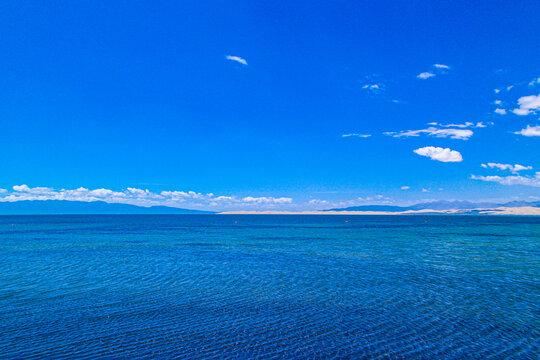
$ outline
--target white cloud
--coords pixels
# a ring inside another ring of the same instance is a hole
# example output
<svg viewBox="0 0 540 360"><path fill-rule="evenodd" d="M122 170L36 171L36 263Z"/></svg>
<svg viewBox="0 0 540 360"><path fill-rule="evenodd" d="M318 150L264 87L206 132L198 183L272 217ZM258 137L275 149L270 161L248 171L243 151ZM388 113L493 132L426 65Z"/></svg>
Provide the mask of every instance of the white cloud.
<svg viewBox="0 0 540 360"><path fill-rule="evenodd" d="M533 137L540 136L540 126L533 126L527 125L527 127L526 128L514 133L529 137Z"/></svg>
<svg viewBox="0 0 540 360"><path fill-rule="evenodd" d="M373 84L371 85L367 84L363 86L362 85L362 89L378 89L380 88L378 84Z"/></svg>
<svg viewBox="0 0 540 360"><path fill-rule="evenodd" d="M17 185L13 186L13 190L16 192L26 193L35 194L49 194L55 191L51 188L45 187L39 187L31 188L24 184L22 185Z"/></svg>
<svg viewBox="0 0 540 360"><path fill-rule="evenodd" d="M429 157L433 160L444 162L461 162L463 159L461 153L457 151L446 148L428 146L413 150L418 155Z"/></svg>
<svg viewBox="0 0 540 360"><path fill-rule="evenodd" d="M313 205L325 205L329 204L329 202L325 200L315 199L313 199L309 201L308 204Z"/></svg>
<svg viewBox="0 0 540 360"><path fill-rule="evenodd" d="M56 189L45 187L37 187L31 188L26 185L15 185L12 192L6 191L0 191L0 202L10 202L28 200L62 200L87 202L102 201L109 203L119 203L143 206L154 206L158 205L174 207L184 207L196 209L205 208L210 209L214 208L255 209L273 208L275 206L291 204L293 198L285 197L256 197L248 196L240 198L235 196L217 196L212 193L202 193L191 191L163 191L156 193L147 190L129 187L121 192L103 188L91 190L83 187L75 189Z"/></svg>
<svg viewBox="0 0 540 360"><path fill-rule="evenodd" d="M0 193L4 193L7 192L7 189L0 188Z"/></svg>
<svg viewBox="0 0 540 360"><path fill-rule="evenodd" d="M502 185L523 185L527 186L540 187L540 172L536 172L535 176L507 176L503 177L499 176L483 176L471 175L471 179L484 181L489 182L494 182L498 183Z"/></svg>
<svg viewBox="0 0 540 360"><path fill-rule="evenodd" d="M419 74L418 73L417 78L422 79L426 79L436 76L434 73L428 72L423 72Z"/></svg>
<svg viewBox="0 0 540 360"><path fill-rule="evenodd" d="M23 192L27 192L31 189L28 186L23 184L24 185L16 185L12 187L14 191Z"/></svg>
<svg viewBox="0 0 540 360"><path fill-rule="evenodd" d="M64 189L58 190L46 187L37 187L31 188L24 184L13 186L13 193L8 193L5 197L0 197L0 201L36 200L60 200L83 201L93 201L122 202L129 200L129 196L123 192L116 192L106 189L99 189L91 190L81 187L76 189L68 190Z"/></svg>
<svg viewBox="0 0 540 360"><path fill-rule="evenodd" d="M447 127L466 128L471 127L484 128L488 126L486 125L493 125L493 123L489 123L485 124L482 122L478 122L475 124L471 122L466 122L463 124L453 124L455 123L447 124L443 124L435 122L431 122L426 124L429 125L443 127Z"/></svg>
<svg viewBox="0 0 540 360"><path fill-rule="evenodd" d="M504 115L508 112L504 109L498 108L494 110L494 112L501 115Z"/></svg>
<svg viewBox="0 0 540 360"><path fill-rule="evenodd" d="M473 127L474 125L474 123L470 122L466 122L463 124L443 124L435 122L426 123L428 124L428 125L444 127L455 127L462 128Z"/></svg>
<svg viewBox="0 0 540 360"><path fill-rule="evenodd" d="M502 102L501 100L495 100L494 103L495 105L499 105L503 103Z"/></svg>
<svg viewBox="0 0 540 360"><path fill-rule="evenodd" d="M494 93L498 94L499 92L500 94L500 89L494 89Z"/></svg>
<svg viewBox="0 0 540 360"><path fill-rule="evenodd" d="M429 190L424 188L422 188L422 192L429 192Z"/></svg>
<svg viewBox="0 0 540 360"><path fill-rule="evenodd" d="M121 193L117 193L111 190L100 188L102 189L98 189L90 191L89 190L89 194L99 197L108 197L113 196L117 194L124 198L125 194Z"/></svg>
<svg viewBox="0 0 540 360"><path fill-rule="evenodd" d="M348 134L343 134L342 137L344 138L349 137L353 137L366 138L372 136L369 134L363 134L352 133Z"/></svg>
<svg viewBox="0 0 540 360"><path fill-rule="evenodd" d="M211 197L213 197L208 195L214 195L212 194L208 194L206 195L192 191L185 192L183 191L163 191L159 194L164 197L169 198L175 201L185 201L189 199L203 199Z"/></svg>
<svg viewBox="0 0 540 360"><path fill-rule="evenodd" d="M383 90L384 86L383 84L366 84L362 86L362 89L368 90L373 92L375 93L379 92Z"/></svg>
<svg viewBox="0 0 540 360"><path fill-rule="evenodd" d="M230 196L218 196L213 199L213 201L233 201L234 199L234 197Z"/></svg>
<svg viewBox="0 0 540 360"><path fill-rule="evenodd" d="M430 136L441 137L448 137L454 139L467 140L473 135L473 131L469 130L461 129L452 129L450 128L440 129L433 127L429 127L429 128L417 130L412 130L397 132L386 132L382 134L398 138L401 137L416 137L423 133Z"/></svg>
<svg viewBox="0 0 540 360"><path fill-rule="evenodd" d="M408 186L403 186L402 185L401 190L408 190L411 188Z"/></svg>
<svg viewBox="0 0 540 360"><path fill-rule="evenodd" d="M490 122L486 124L482 123L484 122L479 122L474 126L477 128L485 128L489 125L494 125L492 124L494 123Z"/></svg>
<svg viewBox="0 0 540 360"><path fill-rule="evenodd" d="M534 86L540 84L540 77L539 77L535 79L534 78L531 82L530 81L528 85L530 86Z"/></svg>
<svg viewBox="0 0 540 360"><path fill-rule="evenodd" d="M484 168L489 168L493 169L495 168L501 170L509 170L513 173L516 173L520 171L533 169L533 167L531 166L525 166L518 164L513 165L509 164L493 163L490 162L486 164L482 164L480 165Z"/></svg>
<svg viewBox="0 0 540 360"><path fill-rule="evenodd" d="M520 97L518 100L519 108L514 109L513 112L518 115L527 115L531 113L535 113L538 110L540 110L540 94L538 95L533 95Z"/></svg>
<svg viewBox="0 0 540 360"><path fill-rule="evenodd" d="M510 91L514 86L515 85L511 85L507 87L506 90L506 91Z"/></svg>
<svg viewBox="0 0 540 360"><path fill-rule="evenodd" d="M267 197L243 197L242 201L250 203L262 203L266 204L270 203L277 204L287 204L292 202L292 198L283 197L279 198Z"/></svg>
<svg viewBox="0 0 540 360"><path fill-rule="evenodd" d="M433 64L434 67L440 69L449 69L451 68L447 65L441 64Z"/></svg>
<svg viewBox="0 0 540 360"><path fill-rule="evenodd" d="M446 70L450 70L450 66L443 64L433 64L432 67L435 70L431 71L422 72L416 76L418 77L417 78L422 79L426 79L437 76L436 75L436 73L441 74L445 74Z"/></svg>
<svg viewBox="0 0 540 360"><path fill-rule="evenodd" d="M228 60L234 61L244 65L248 65L247 61L244 59L238 56L227 55L225 58Z"/></svg>

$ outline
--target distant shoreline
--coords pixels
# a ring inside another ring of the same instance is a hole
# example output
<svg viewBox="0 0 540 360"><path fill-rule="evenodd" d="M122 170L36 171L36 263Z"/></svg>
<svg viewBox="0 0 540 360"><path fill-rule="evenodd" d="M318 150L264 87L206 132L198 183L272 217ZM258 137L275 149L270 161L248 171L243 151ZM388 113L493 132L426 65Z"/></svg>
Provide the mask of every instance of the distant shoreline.
<svg viewBox="0 0 540 360"><path fill-rule="evenodd" d="M219 215L529 215L540 216L540 208L534 207L498 207L500 208L486 209L479 208L477 209L466 209L438 210L427 209L417 210L410 210L398 212L384 211L300 211L296 212L292 211L231 211L216 213Z"/></svg>
<svg viewBox="0 0 540 360"><path fill-rule="evenodd" d="M360 211L338 210L331 210L325 211L321 210L309 211L229 211L213 213L207 212L161 213L113 212L50 212L4 213L0 213L0 217L9 216L92 216L96 215L111 216L117 216L134 215L138 216L187 215L323 215L346 216L408 216L433 215L437 216L454 215L473 216L475 215L488 216L513 215L518 216L540 216L540 207L500 207L496 208L453 209L441 210L425 209L417 210L395 211Z"/></svg>

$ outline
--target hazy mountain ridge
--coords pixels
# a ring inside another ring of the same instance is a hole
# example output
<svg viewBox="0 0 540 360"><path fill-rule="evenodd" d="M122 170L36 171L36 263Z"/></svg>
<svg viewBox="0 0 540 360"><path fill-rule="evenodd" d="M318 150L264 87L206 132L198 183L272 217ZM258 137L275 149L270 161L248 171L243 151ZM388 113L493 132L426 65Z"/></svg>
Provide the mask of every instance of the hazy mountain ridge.
<svg viewBox="0 0 540 360"><path fill-rule="evenodd" d="M164 214L211 214L215 212L160 206L145 207L129 204L113 203L109 203L101 201L88 202L59 200L26 200L28 201L6 202L0 202L0 215L44 215L67 214Z"/></svg>
<svg viewBox="0 0 540 360"><path fill-rule="evenodd" d="M483 209L492 209L502 207L540 207L540 201L529 202L523 201L515 201L504 203L482 202L477 203L468 201L435 201L433 202L428 202L420 203L409 206L374 205L355 206L343 208L336 208L324 210L325 211L380 211L399 212L411 210L423 210L427 209L436 210L450 210Z"/></svg>
<svg viewBox="0 0 540 360"><path fill-rule="evenodd" d="M161 206L146 207L128 204L114 203L109 203L101 201L88 202L59 200L26 200L28 201L6 202L0 202L0 215L32 215L79 214L83 215L87 214L212 214L216 212ZM352 207L321 210L323 212L355 211L364 212L385 212L396 213L408 211L420 211L428 209L436 211L455 210L469 210L468 213L474 213L476 209L492 209L504 207L508 208L529 207L540 208L540 201L527 202L525 201L515 201L504 203L492 203L488 202L478 203L467 201L436 201L415 204L410 206L376 205L352 206Z"/></svg>

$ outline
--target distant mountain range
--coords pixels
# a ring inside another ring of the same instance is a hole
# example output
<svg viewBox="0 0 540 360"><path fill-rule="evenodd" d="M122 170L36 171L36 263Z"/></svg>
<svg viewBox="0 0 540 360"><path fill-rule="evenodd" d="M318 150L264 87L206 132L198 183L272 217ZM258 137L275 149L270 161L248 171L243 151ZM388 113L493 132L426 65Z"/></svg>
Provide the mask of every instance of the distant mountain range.
<svg viewBox="0 0 540 360"><path fill-rule="evenodd" d="M87 202L59 200L35 200L33 201L0 202L0 215L44 215L67 214L179 214L212 214L216 212L195 210L162 206L145 207L127 204L113 203L108 203L101 201ZM435 201L433 202L426 202L408 206L375 205L355 206L343 208L326 209L321 211L372 211L401 212L411 210L423 210L427 209L438 210L453 210L492 209L500 207L540 207L540 201L531 202L519 201L515 201L504 203L490 203L488 202L478 203L467 201Z"/></svg>
<svg viewBox="0 0 540 360"><path fill-rule="evenodd" d="M479 202L479 203L467 201L435 201L433 202L426 202L408 206L373 205L357 206L342 208L338 208L323 210L326 211L377 211L400 212L410 210L422 210L426 209L439 210L479 209L477 208L490 209L501 207L540 207L540 201L533 202L515 201L504 203Z"/></svg>
<svg viewBox="0 0 540 360"><path fill-rule="evenodd" d="M159 206L145 207L127 204L113 203L108 203L101 201L88 202L57 200L36 200L34 201L0 202L0 215L42 215L65 214L211 214L214 212L185 209L163 206Z"/></svg>

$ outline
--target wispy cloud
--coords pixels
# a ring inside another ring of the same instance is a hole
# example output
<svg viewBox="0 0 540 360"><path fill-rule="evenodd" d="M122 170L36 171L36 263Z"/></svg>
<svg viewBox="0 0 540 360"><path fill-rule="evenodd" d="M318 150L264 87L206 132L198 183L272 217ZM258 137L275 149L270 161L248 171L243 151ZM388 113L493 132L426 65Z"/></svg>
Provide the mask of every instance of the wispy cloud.
<svg viewBox="0 0 540 360"><path fill-rule="evenodd" d="M527 186L540 187L540 172L536 172L535 176L517 176L519 175L511 176L503 176L505 177L497 176L483 176L471 175L471 179L489 182L493 182L498 183L502 185L523 185Z"/></svg>
<svg viewBox="0 0 540 360"><path fill-rule="evenodd" d="M408 186L403 186L399 189L404 190L408 190L411 188Z"/></svg>
<svg viewBox="0 0 540 360"><path fill-rule="evenodd" d="M384 204L388 204L393 202L395 201L391 198L380 194L379 195L363 197L359 197L355 200L362 202L361 203Z"/></svg>
<svg viewBox="0 0 540 360"><path fill-rule="evenodd" d="M498 108L494 110L495 113L500 115L504 115L508 112L506 110L501 108Z"/></svg>
<svg viewBox="0 0 540 360"><path fill-rule="evenodd" d="M533 126L527 125L527 127L526 128L516 132L513 133L516 134L517 134L529 137L533 137L540 136L540 126Z"/></svg>
<svg viewBox="0 0 540 360"><path fill-rule="evenodd" d="M461 153L457 151L446 148L428 146L417 149L413 150L416 154L427 157L431 158L433 160L444 162L461 162L463 159Z"/></svg>
<svg viewBox="0 0 540 360"><path fill-rule="evenodd" d="M514 88L516 86L512 85L511 85L504 87L500 88L496 88L494 89L494 93L499 94L502 90L506 90L504 91L508 92Z"/></svg>
<svg viewBox="0 0 540 360"><path fill-rule="evenodd" d="M371 91L372 92L376 93L380 92L384 90L384 86L383 84L379 84L376 83L372 84L366 84L362 86L362 89Z"/></svg>
<svg viewBox="0 0 540 360"><path fill-rule="evenodd" d="M249 203L266 204L288 204L292 202L292 198L282 197L278 198L270 197L245 197L240 200L243 202Z"/></svg>
<svg viewBox="0 0 540 360"><path fill-rule="evenodd" d="M519 107L511 111L518 115L528 115L537 111L540 110L540 94L538 95L534 95L519 97L518 102Z"/></svg>
<svg viewBox="0 0 540 360"><path fill-rule="evenodd" d="M478 122L475 126L475 127L480 128L485 128L489 125L493 125L493 122L484 123L482 122Z"/></svg>
<svg viewBox="0 0 540 360"><path fill-rule="evenodd" d="M367 138L371 136L371 134L364 134L352 133L348 133L350 134L345 134L341 135L343 138L352 137Z"/></svg>
<svg viewBox="0 0 540 360"><path fill-rule="evenodd" d="M228 55L224 57L228 60L234 61L247 66L248 64L246 60L245 59L238 56L237 56Z"/></svg>
<svg viewBox="0 0 540 360"><path fill-rule="evenodd" d="M534 78L531 82L530 81L528 85L531 86L539 85L540 83L540 77L539 77L535 79Z"/></svg>
<svg viewBox="0 0 540 360"><path fill-rule="evenodd" d="M534 168L531 166L524 166L519 164L515 164L515 165L510 164L492 163L490 162L486 164L481 164L482 168L487 168L503 170L508 170L512 172L512 173L516 173L520 171L527 170L531 170Z"/></svg>
<svg viewBox="0 0 540 360"><path fill-rule="evenodd" d="M309 201L308 204L313 205L327 205L330 203L327 200L313 199Z"/></svg>
<svg viewBox="0 0 540 360"><path fill-rule="evenodd" d="M487 125L491 125L494 123L488 123L484 124L483 122L477 122L476 124L471 122L466 122L462 124L457 124L453 123L449 124L443 124L435 122L431 122L427 124L429 125L443 127L448 128L446 127L464 128L468 128L472 127L483 128L487 127Z"/></svg>
<svg viewBox="0 0 540 360"><path fill-rule="evenodd" d="M447 70L451 68L447 65L441 64L433 64L433 67L440 69L445 69Z"/></svg>
<svg viewBox="0 0 540 360"><path fill-rule="evenodd" d="M430 72L423 72L419 74L418 73L417 78L422 79L426 79L437 76L434 73Z"/></svg>
<svg viewBox="0 0 540 360"><path fill-rule="evenodd" d="M410 130L398 132L386 132L382 134L398 138L401 137L416 137L422 134L426 134L429 136L441 137L454 139L467 140L474 134L473 131L466 129L457 129L447 128L441 129L433 127L429 127L425 129L415 130Z"/></svg>
<svg viewBox="0 0 540 360"><path fill-rule="evenodd" d="M430 71L422 72L416 76L418 77L416 78L422 79L424 80L429 78L434 77L438 74L445 74L446 70L450 70L450 66L443 64L433 64L432 66L432 70Z"/></svg>
<svg viewBox="0 0 540 360"><path fill-rule="evenodd" d="M235 208L233 209L243 208L252 209L271 208L292 203L292 198L286 197L259 197L247 196L243 197L231 196L217 196L212 193L202 193L191 191L170 191L152 192L146 189L130 188L120 191L115 191L103 188L93 190L82 187L75 189L57 189L46 187L31 187L24 185L14 185L11 191L1 192L0 202L11 202L27 200L62 200L87 202L102 201L109 203L119 203L143 206L153 206L160 205L174 207L205 208L210 209Z"/></svg>

